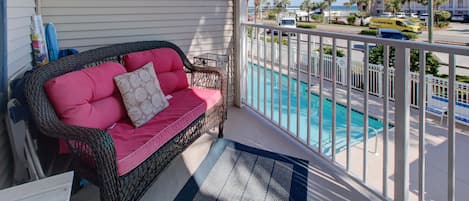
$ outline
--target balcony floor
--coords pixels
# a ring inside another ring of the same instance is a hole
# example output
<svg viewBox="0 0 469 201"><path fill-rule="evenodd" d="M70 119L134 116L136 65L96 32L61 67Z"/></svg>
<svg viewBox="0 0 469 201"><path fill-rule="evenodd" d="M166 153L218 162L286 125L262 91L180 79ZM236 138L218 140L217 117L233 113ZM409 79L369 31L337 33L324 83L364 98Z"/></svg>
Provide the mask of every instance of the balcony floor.
<svg viewBox="0 0 469 201"><path fill-rule="evenodd" d="M243 109L235 108L230 108L228 120L225 127L225 138L262 149L285 154L308 160L310 164L308 184L308 200L381 200L369 190L365 188L343 172L338 170L333 167L324 159L299 145L299 143L265 123L255 115ZM173 200L179 191L184 185L192 173L197 169L201 162L208 152L210 146L216 138L215 135L207 133L202 136L172 162L162 173L158 179L144 196L141 200ZM72 201L91 200L99 200L98 190L95 186L90 185L73 196Z"/></svg>

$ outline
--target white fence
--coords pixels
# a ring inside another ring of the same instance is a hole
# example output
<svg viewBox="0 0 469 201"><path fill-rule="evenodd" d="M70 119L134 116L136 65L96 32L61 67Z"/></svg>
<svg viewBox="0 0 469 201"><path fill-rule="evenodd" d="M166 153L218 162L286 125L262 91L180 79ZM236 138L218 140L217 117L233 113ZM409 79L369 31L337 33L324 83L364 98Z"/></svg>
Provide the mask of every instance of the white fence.
<svg viewBox="0 0 469 201"><path fill-rule="evenodd" d="M383 74L383 66L369 63L368 81L369 83L368 87L369 93L376 96L383 97L384 95L382 91L383 87L382 78ZM448 98L448 90L449 84L448 79L435 77L431 74L426 75L427 91L427 96L436 96ZM353 89L362 91L364 88L364 77L363 79L364 66L362 61L352 60L352 77L351 84ZM282 66L287 66L290 61L290 68L295 70L297 63L297 52L296 44L292 44L290 48L290 54L288 57L288 48L286 45L282 46ZM259 57L262 62L264 57L270 62L272 58L272 50L274 50L274 61L279 61L279 46L276 44L271 48L272 43L266 42L266 49L262 41L259 45ZM346 57L337 57L336 66L336 82L341 85L347 85L347 78L346 74L347 66ZM411 106L418 107L419 72L410 72L411 96ZM456 94L456 101L459 102L469 104L469 84L461 82L455 82ZM332 55L323 54L324 68L324 79L332 82ZM311 56L312 68L312 75L319 78L319 52L315 49ZM389 98L393 101L395 96L394 81L394 68L389 68ZM300 54L300 67L302 72L307 73L307 53L302 51ZM254 57L257 57L257 46L255 43L252 49Z"/></svg>

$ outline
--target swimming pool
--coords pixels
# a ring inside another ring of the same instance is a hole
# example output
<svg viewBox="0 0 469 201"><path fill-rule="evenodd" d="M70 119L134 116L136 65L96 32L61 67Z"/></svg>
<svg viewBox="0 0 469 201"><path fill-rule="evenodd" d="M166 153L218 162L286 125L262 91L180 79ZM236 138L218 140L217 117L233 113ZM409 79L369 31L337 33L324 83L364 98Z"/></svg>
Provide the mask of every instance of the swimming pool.
<svg viewBox="0 0 469 201"><path fill-rule="evenodd" d="M272 118L274 122L279 123L279 115L282 115L280 124L283 128L287 128L288 115L290 115L290 131L297 134L297 79L290 78L290 94L288 94L288 75L282 75L282 87L281 96L283 105L279 108L279 72L273 72L273 79L271 81L272 71L261 66L254 65L248 66L247 75L247 92L246 103L260 112L264 114L264 98L266 102L265 109L265 114L268 118ZM323 98L323 106L322 145L324 154L330 155L331 149L332 109L332 101L328 99ZM346 149L346 134L347 112L346 106L336 103L336 153ZM309 93L311 97L310 138L310 145L316 149L318 148L319 118L319 96L313 93ZM307 83L300 81L300 99L299 110L300 108L299 137L306 142L307 136L307 115L308 103L307 101L308 87ZM362 142L363 138L363 130L364 122L363 113L353 110L351 111L351 144ZM368 138L382 133L383 123L377 119L372 117L368 117ZM290 97L290 111L288 111L288 97ZM274 103L273 111L271 109L271 105L272 97ZM264 97L264 90L266 90L266 96ZM256 102L259 100L259 108ZM273 85L273 95L271 91ZM264 79L266 83L264 87ZM273 116L271 116L271 112L273 112ZM266 75L264 77L264 70Z"/></svg>

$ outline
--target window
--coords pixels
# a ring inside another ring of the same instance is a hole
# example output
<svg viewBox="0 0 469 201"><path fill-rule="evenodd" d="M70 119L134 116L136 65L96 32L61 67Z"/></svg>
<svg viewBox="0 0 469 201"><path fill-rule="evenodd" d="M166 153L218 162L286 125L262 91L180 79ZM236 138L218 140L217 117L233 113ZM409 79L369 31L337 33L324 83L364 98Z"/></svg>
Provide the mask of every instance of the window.
<svg viewBox="0 0 469 201"><path fill-rule="evenodd" d="M399 26L405 26L404 23L403 23L400 21L396 21L396 24Z"/></svg>

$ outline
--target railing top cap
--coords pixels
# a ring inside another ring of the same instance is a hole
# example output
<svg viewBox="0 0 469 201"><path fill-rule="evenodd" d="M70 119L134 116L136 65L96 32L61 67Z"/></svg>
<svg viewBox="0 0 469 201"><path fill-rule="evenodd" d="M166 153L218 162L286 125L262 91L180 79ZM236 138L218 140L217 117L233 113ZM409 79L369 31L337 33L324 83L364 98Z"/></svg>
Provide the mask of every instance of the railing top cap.
<svg viewBox="0 0 469 201"><path fill-rule="evenodd" d="M465 56L469 56L469 47L452 45L440 44L432 44L423 42L403 40L386 39L369 36L357 35L341 33L314 30L298 28L290 28L268 25L249 23L241 23L242 26L250 26L268 29L278 30L284 32L291 32L295 33L312 35L324 37L328 37L338 39L369 43L373 43L392 46L401 48L405 48L420 49L426 51L432 51L445 53Z"/></svg>

